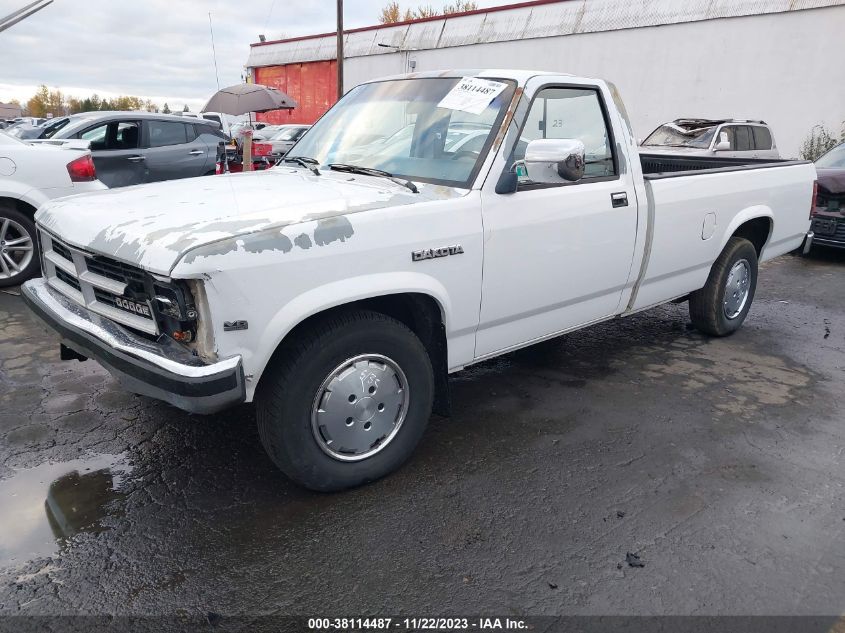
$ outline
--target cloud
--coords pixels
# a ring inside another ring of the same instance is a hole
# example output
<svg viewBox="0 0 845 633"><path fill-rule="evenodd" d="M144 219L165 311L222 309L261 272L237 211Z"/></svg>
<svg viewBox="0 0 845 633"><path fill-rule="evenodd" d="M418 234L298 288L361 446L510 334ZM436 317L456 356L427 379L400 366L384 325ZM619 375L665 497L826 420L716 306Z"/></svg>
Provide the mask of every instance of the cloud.
<svg viewBox="0 0 845 633"><path fill-rule="evenodd" d="M0 34L0 43L3 53L0 101L15 98L25 102L41 82L71 95L83 97L95 92L103 96L123 94L150 98L162 105L166 100L173 109L187 103L193 110L201 106L217 89L209 25L209 11L212 17L220 86L240 83L251 43L263 32L269 40L332 31L335 27L335 0L296 2L292 0L254 0L250 2L233 2L229 0L148 0L137 2L122 0L55 0L53 4L26 20ZM346 0L344 27L353 28L376 23L381 8L389 0ZM26 5L26 0L0 0L0 17ZM400 1L401 6L416 7L419 3L441 8L448 0ZM478 2L480 7L508 3L493 0Z"/></svg>

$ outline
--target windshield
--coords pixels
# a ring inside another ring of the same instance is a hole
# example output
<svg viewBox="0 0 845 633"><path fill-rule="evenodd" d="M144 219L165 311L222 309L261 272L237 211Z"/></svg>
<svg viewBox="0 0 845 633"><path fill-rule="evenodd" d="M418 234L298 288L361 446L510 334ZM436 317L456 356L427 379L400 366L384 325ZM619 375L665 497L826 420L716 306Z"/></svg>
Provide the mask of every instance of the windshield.
<svg viewBox="0 0 845 633"><path fill-rule="evenodd" d="M642 144L644 146L664 146L681 147L708 148L715 133L717 126L701 127L689 129L680 127L672 124L666 124L656 129Z"/></svg>
<svg viewBox="0 0 845 633"><path fill-rule="evenodd" d="M304 135L287 158L313 158L323 165L338 163L381 170L407 179L466 188L470 187L510 101L515 87L513 82L460 78L420 78L379 82L361 85L353 89ZM478 86L490 90L490 97L475 97L469 89Z"/></svg>
<svg viewBox="0 0 845 633"><path fill-rule="evenodd" d="M71 122L71 118L63 118L61 119L55 120L52 122L44 125L45 130L41 137L48 139L51 138L60 130Z"/></svg>
<svg viewBox="0 0 845 633"><path fill-rule="evenodd" d="M831 150L818 159L815 163L815 166L819 168L845 168L845 143L842 143Z"/></svg>

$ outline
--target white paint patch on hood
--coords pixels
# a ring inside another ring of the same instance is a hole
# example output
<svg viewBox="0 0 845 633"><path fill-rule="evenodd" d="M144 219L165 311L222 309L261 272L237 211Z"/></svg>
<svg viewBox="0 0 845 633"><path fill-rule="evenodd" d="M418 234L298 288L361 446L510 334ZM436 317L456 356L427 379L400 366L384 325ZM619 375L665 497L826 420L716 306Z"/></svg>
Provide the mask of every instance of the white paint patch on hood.
<svg viewBox="0 0 845 633"><path fill-rule="evenodd" d="M227 238L316 219L323 219L370 210L463 196L466 190L420 183L418 194L386 179L324 170L317 176L304 169L277 167L266 171L241 174L211 176L136 186L62 198L44 204L35 216L41 226L74 246L112 257L155 273L166 275L185 252L198 246Z"/></svg>

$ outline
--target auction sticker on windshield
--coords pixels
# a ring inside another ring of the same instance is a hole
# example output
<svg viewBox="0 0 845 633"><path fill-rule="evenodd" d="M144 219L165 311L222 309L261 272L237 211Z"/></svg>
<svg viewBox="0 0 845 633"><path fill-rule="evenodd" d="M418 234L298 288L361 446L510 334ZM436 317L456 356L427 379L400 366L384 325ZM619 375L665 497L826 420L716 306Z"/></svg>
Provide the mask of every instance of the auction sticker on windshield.
<svg viewBox="0 0 845 633"><path fill-rule="evenodd" d="M446 95L439 103L437 107L462 111L477 115L482 113L489 105L493 99L497 96L506 88L508 84L472 77L463 77Z"/></svg>

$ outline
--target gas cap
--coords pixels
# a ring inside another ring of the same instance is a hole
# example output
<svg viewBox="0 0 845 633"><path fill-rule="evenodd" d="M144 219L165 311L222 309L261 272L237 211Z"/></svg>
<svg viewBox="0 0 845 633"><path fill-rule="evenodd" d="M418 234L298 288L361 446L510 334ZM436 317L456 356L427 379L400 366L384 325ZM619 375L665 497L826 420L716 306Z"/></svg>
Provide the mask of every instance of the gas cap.
<svg viewBox="0 0 845 633"><path fill-rule="evenodd" d="M15 162L8 158L4 157L0 157L0 176L10 176L14 174L16 170L16 166Z"/></svg>

